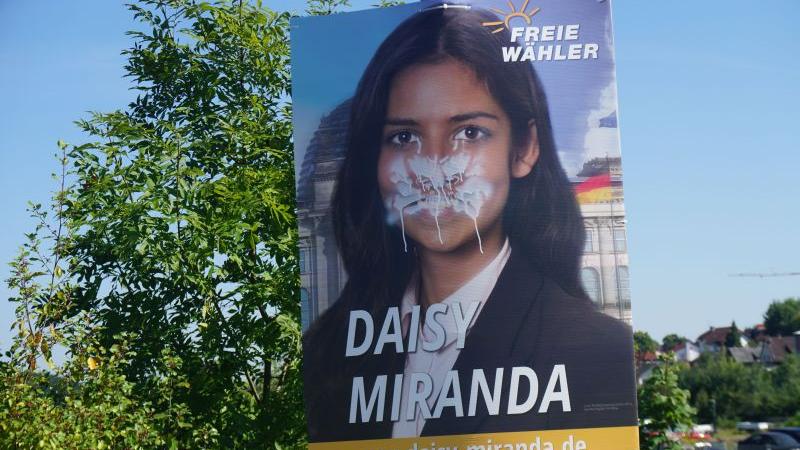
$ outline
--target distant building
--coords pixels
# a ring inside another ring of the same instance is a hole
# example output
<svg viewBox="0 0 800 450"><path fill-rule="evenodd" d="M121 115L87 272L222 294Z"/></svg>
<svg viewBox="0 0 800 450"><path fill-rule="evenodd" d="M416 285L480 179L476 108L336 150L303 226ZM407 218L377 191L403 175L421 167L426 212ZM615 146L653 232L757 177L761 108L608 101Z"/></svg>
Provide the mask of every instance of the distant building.
<svg viewBox="0 0 800 450"><path fill-rule="evenodd" d="M791 355L800 355L800 331L796 331L793 336L777 336L767 338L762 344L763 350L760 356L761 362L765 364L781 364L785 359Z"/></svg>
<svg viewBox="0 0 800 450"><path fill-rule="evenodd" d="M727 354L738 362L745 364L751 364L756 363L769 366L783 363L788 356L800 354L800 331L792 336L788 336L766 337L763 341L752 347L730 348L726 349Z"/></svg>
<svg viewBox="0 0 800 450"><path fill-rule="evenodd" d="M724 350L726 346L726 338L733 328L729 326L727 327L710 327L708 331L705 332L698 337L696 342L700 349L701 353L711 352L714 353L718 353ZM745 347L749 345L749 340L742 332L739 341L736 346L739 347Z"/></svg>
<svg viewBox="0 0 800 450"><path fill-rule="evenodd" d="M675 354L675 360L690 363L694 361L699 358L701 354L700 347L696 344L688 340L684 340L684 341L678 344L670 350Z"/></svg>
<svg viewBox="0 0 800 450"><path fill-rule="evenodd" d="M744 335L748 337L751 341L762 342L768 338L769 336L766 331L766 327L762 324L757 324L750 328L746 328L743 332Z"/></svg>
<svg viewBox="0 0 800 450"><path fill-rule="evenodd" d="M761 358L764 351L764 344L759 344L755 347L736 347L726 348L727 354L737 362L743 364L749 364L760 363L762 362Z"/></svg>
<svg viewBox="0 0 800 450"><path fill-rule="evenodd" d="M297 204L300 235L301 306L303 314L303 331L336 300L347 279L336 245L329 211L336 178L345 150L350 104L348 99L323 117L307 148L302 162L298 181ZM630 323L631 309L626 230L622 188L620 157L589 160L575 179L571 180L574 184L599 173L611 174L612 194L610 200L581 205L587 235L581 275L585 289L600 311ZM609 116L604 126L616 126L616 117Z"/></svg>

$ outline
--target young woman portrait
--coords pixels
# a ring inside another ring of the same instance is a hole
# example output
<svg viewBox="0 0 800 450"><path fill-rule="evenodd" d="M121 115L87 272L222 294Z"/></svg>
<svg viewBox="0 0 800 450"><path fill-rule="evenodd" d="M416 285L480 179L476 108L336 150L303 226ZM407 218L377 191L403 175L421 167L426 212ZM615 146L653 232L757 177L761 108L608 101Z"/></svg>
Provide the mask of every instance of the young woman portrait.
<svg viewBox="0 0 800 450"><path fill-rule="evenodd" d="M311 442L323 441L636 425L636 415L631 330L626 324L597 312L581 286L579 273L584 242L584 223L568 179L558 159L545 93L531 63L503 62L501 47L511 42L508 30L496 33L481 24L498 20L495 14L474 7L430 7L409 17L384 40L364 71L352 100L346 151L331 205L338 248L349 278L338 300L314 323L304 337L305 400ZM345 356L348 339L357 341L365 336L347 336L351 311L367 311L374 320L376 335L391 308L398 308L404 342L419 341L416 351L384 351ZM472 371L482 368L491 387L498 368L505 368L499 414L479 401L473 414L458 414L453 407L433 413L448 371L459 371L462 396L469 397ZM523 413L510 413L508 381L512 367L531 367L539 376L539 400L556 365L566 368L560 388L569 390L569 403L559 402L542 413L538 405ZM363 377L368 387L379 375L389 375L384 420L350 423L353 377ZM398 419L391 421L395 374L426 373L430 382L425 404L409 404L412 393L422 388L404 375ZM440 311L436 325L425 319L432 307ZM421 344L439 340L430 352Z"/></svg>

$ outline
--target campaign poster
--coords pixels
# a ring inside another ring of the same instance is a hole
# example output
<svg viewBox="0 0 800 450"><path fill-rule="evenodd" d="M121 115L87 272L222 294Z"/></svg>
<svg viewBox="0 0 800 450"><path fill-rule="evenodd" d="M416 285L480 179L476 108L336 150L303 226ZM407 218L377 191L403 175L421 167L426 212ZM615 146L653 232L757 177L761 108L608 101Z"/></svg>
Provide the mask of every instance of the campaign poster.
<svg viewBox="0 0 800 450"><path fill-rule="evenodd" d="M630 450L638 448L628 260L610 3L603 0L478 0L453 3L430 1L327 16L295 18L291 24L293 103L303 338L304 397L311 449Z"/></svg>

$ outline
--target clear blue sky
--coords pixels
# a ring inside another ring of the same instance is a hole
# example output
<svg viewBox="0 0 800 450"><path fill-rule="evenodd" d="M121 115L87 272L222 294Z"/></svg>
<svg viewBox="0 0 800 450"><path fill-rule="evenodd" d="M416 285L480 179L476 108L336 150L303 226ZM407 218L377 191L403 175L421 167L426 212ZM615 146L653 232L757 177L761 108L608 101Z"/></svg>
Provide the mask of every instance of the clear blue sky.
<svg viewBox="0 0 800 450"><path fill-rule="evenodd" d="M740 326L756 324L771 300L800 294L800 277L768 278L731 278L728 274L738 272L800 271L800 129L797 110L800 99L800 63L796 57L800 34L795 22L800 13L800 3L795 0L778 0L756 4L739 0L691 1L615 0L613 4L622 145L629 225L630 268L635 327L659 337L674 331L694 338L710 325L724 325L735 319ZM123 59L118 52L130 44L123 32L134 26L126 9L120 3L98 0L78 2L0 2L0 183L3 224L0 239L0 278L8 278L7 266L32 224L25 211L27 200L45 202L54 186L49 174L58 167L53 156L58 138L75 144L85 140L72 123L90 110L105 111L123 107L134 97L122 72ZM0 349L8 348L13 307L5 301L10 292L0 285ZM267 5L301 11L303 2L272 0ZM376 0L353 0L354 10L367 7Z"/></svg>

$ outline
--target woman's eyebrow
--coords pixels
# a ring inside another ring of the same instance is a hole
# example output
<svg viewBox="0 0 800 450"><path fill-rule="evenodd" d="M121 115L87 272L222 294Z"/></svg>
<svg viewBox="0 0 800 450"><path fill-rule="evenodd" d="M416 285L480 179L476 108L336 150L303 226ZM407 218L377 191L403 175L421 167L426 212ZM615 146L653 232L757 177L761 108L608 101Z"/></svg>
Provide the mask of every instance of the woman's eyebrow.
<svg viewBox="0 0 800 450"><path fill-rule="evenodd" d="M417 126L418 122L412 119L408 118L387 118L385 121L385 125L400 126Z"/></svg>
<svg viewBox="0 0 800 450"><path fill-rule="evenodd" d="M479 118L486 118L498 121L499 117L494 114L482 111L473 111L456 115L449 118L450 122L455 123L467 121ZM385 120L384 126L415 126L419 125L419 122L410 118L399 117L395 118L390 117Z"/></svg>
<svg viewBox="0 0 800 450"><path fill-rule="evenodd" d="M451 122L461 122L470 120L478 118L485 118L492 119L497 121L499 120L498 116L487 112L479 111L475 111L473 112L469 112L453 116L448 120Z"/></svg>

